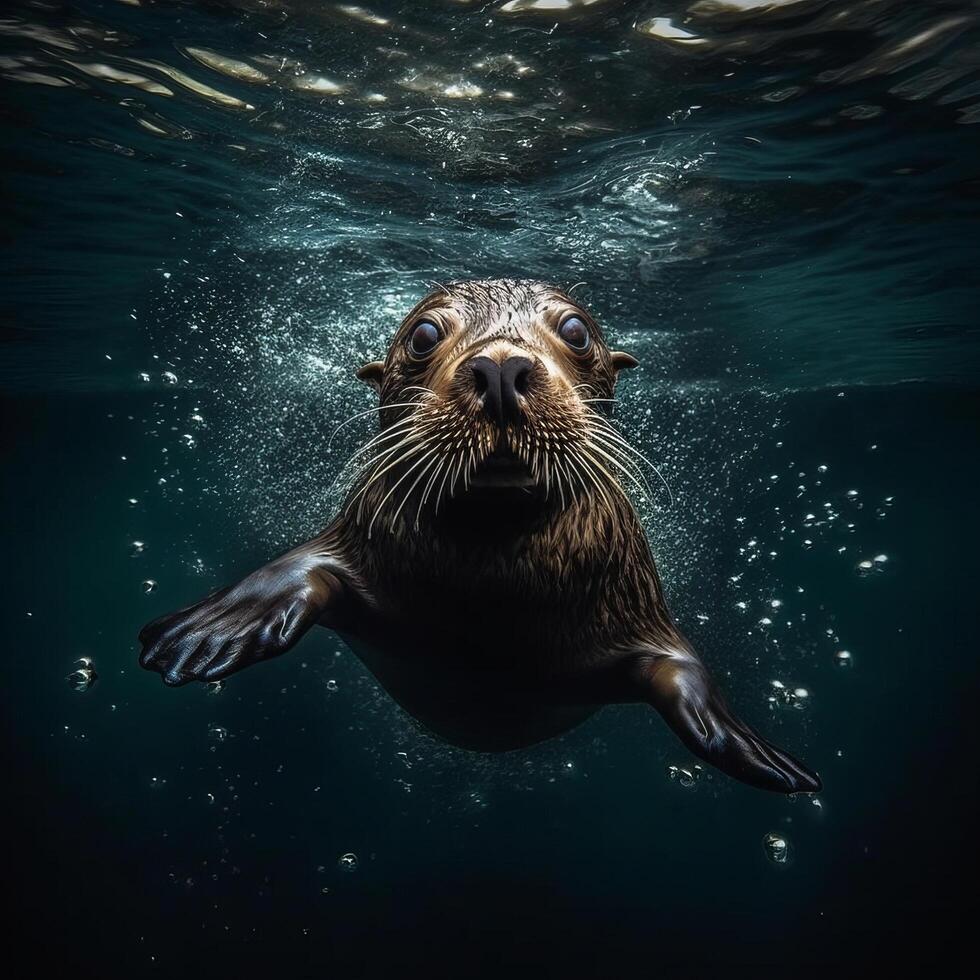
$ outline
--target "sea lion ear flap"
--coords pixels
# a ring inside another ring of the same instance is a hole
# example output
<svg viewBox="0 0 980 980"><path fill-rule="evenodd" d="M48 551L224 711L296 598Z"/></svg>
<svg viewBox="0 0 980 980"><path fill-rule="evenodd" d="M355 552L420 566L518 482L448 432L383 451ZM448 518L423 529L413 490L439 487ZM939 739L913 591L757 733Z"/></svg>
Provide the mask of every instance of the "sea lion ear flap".
<svg viewBox="0 0 980 980"><path fill-rule="evenodd" d="M639 365L639 361L631 355L625 352L619 351L611 351L611 360L612 366L617 375L621 370L633 368Z"/></svg>
<svg viewBox="0 0 980 980"><path fill-rule="evenodd" d="M366 363L359 368L356 373L356 377L367 384L380 394L381 386L384 370L384 362L380 361L372 361Z"/></svg>

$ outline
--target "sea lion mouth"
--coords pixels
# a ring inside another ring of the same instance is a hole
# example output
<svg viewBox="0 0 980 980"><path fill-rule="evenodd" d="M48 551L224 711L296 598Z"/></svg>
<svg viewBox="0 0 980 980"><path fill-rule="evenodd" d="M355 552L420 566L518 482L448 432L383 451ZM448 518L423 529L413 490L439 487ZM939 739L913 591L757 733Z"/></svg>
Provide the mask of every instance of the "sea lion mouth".
<svg viewBox="0 0 980 980"><path fill-rule="evenodd" d="M470 486L481 488L529 488L535 486L536 482L528 466L506 447L499 446L477 466L470 480Z"/></svg>

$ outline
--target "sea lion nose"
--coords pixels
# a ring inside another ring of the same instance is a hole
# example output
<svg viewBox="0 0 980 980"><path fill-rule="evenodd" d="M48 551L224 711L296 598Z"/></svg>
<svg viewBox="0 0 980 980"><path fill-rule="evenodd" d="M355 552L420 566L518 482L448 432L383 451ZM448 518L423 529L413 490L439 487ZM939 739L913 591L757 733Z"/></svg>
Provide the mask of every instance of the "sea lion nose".
<svg viewBox="0 0 980 980"><path fill-rule="evenodd" d="M529 358L521 356L508 356L501 365L489 357L479 356L471 359L469 363L476 392L482 399L485 411L500 425L519 423L523 417L518 397L527 392L530 377L534 364Z"/></svg>

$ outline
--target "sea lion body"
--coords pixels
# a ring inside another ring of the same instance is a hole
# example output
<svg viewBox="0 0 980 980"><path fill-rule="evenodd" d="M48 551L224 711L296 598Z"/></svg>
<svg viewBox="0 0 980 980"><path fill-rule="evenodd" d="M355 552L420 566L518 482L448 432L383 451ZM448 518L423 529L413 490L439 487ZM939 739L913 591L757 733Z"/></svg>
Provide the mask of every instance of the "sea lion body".
<svg viewBox="0 0 980 980"><path fill-rule="evenodd" d="M365 365L358 374L379 393L379 432L354 458L360 467L342 511L320 536L273 561L234 586L143 628L141 663L172 684L215 680L287 650L315 623L339 633L396 701L430 731L456 745L489 752L514 749L552 737L577 725L605 703L642 702L655 707L693 753L747 783L779 792L814 791L820 780L795 759L772 746L732 714L703 664L672 621L642 526L620 482L643 480L633 450L606 417L619 371L636 363L629 355L608 350L596 320L561 291L539 282L500 280L450 284L425 298L403 321L384 361Z"/></svg>

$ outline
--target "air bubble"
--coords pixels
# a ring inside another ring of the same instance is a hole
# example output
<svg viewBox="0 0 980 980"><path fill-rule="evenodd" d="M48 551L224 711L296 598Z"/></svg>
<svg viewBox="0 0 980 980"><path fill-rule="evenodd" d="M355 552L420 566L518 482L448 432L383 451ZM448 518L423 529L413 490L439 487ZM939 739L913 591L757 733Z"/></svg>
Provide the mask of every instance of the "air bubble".
<svg viewBox="0 0 980 980"><path fill-rule="evenodd" d="M178 378L173 372L167 371L162 373L162 379L164 383L173 385L178 383Z"/></svg>
<svg viewBox="0 0 980 980"><path fill-rule="evenodd" d="M326 689L332 693L339 691L339 686L336 680L332 679L328 679L326 682Z"/></svg>
<svg viewBox="0 0 980 980"><path fill-rule="evenodd" d="M149 594L155 591L158 584L155 580L148 579L141 582L141 587L144 594Z"/></svg>
<svg viewBox="0 0 980 980"><path fill-rule="evenodd" d="M694 788L704 772L700 765L696 765L689 769L673 765L668 765L667 770L668 778L672 781L676 782L682 787L686 789Z"/></svg>
<svg viewBox="0 0 980 980"><path fill-rule="evenodd" d="M883 554L879 554L870 559L864 559L858 563L855 569L856 573L861 577L866 577L873 574L884 572L886 566L889 560L887 555Z"/></svg>
<svg viewBox="0 0 980 980"><path fill-rule="evenodd" d="M341 870L349 873L355 871L358 866L358 859L355 853L349 852L342 855L338 860L338 866Z"/></svg>
<svg viewBox="0 0 980 980"><path fill-rule="evenodd" d="M853 664L852 654L846 650L842 650L835 653L834 658L837 666L847 668L851 667Z"/></svg>
<svg viewBox="0 0 980 980"><path fill-rule="evenodd" d="M788 855L788 843L786 839L774 833L768 833L763 840L763 845L768 858L775 863L786 863Z"/></svg>
<svg viewBox="0 0 980 980"><path fill-rule="evenodd" d="M768 698L770 705L791 707L800 710L805 707L810 695L807 689L800 687L791 689L779 680L772 680L771 685L773 692Z"/></svg>
<svg viewBox="0 0 980 980"><path fill-rule="evenodd" d="M90 689L96 681L98 676L91 658L87 657L81 657L75 662L73 670L67 675L66 680L70 688L77 693L84 693Z"/></svg>

